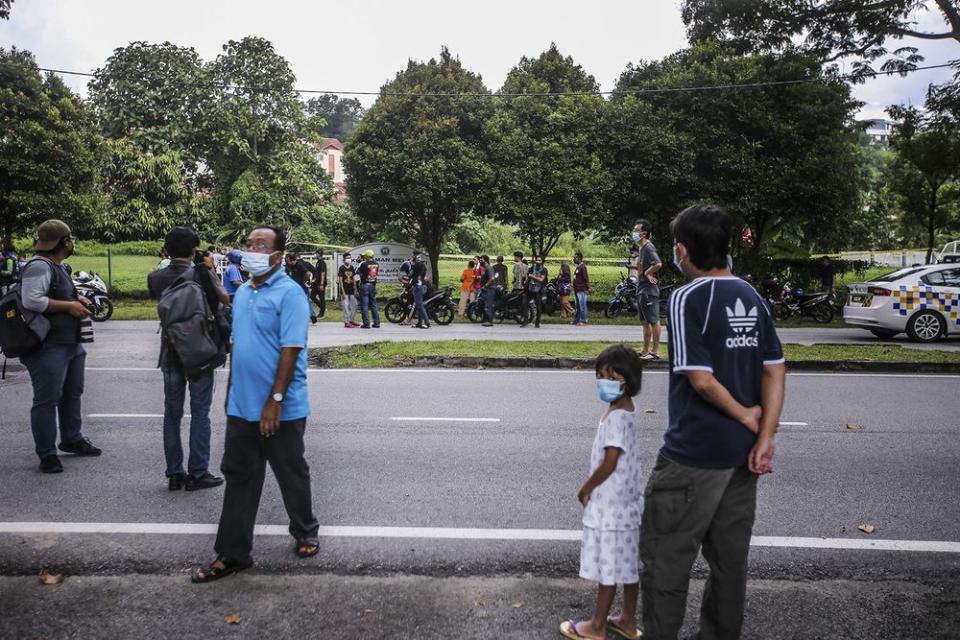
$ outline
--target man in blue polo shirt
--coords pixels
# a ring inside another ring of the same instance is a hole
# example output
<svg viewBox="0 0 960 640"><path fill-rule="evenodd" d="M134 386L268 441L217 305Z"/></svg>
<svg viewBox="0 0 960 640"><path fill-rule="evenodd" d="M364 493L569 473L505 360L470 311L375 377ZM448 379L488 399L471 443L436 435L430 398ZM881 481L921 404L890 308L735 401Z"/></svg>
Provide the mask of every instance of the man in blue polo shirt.
<svg viewBox="0 0 960 640"><path fill-rule="evenodd" d="M300 558L315 556L319 550L317 535L319 526L313 514L309 468L304 456L304 430L310 410L306 379L309 302L303 288L287 276L283 269L284 233L280 228L264 226L253 230L246 240L246 250L242 252L241 264L252 278L236 291L233 308L231 370L227 404L227 422L224 455L221 469L227 483L215 547L217 559L208 566L197 570L192 577L193 582L210 582L247 568L254 564L251 555L254 529L267 462L277 480L290 521L289 529L296 542L295 553Z"/></svg>
<svg viewBox="0 0 960 640"><path fill-rule="evenodd" d="M645 490L645 511L641 526L640 553L642 562L643 634L646 640L676 639L684 619L690 571L700 549L711 568L701 607L699 639L737 639L741 632L746 591L747 559L755 514L758 475L772 471L773 442L784 400L785 370L783 354L767 304L749 284L733 276L728 267L729 242L733 229L732 220L721 208L699 204L681 212L670 225L675 239L674 262L693 281L675 291L670 299L670 334L669 425L660 454Z"/></svg>

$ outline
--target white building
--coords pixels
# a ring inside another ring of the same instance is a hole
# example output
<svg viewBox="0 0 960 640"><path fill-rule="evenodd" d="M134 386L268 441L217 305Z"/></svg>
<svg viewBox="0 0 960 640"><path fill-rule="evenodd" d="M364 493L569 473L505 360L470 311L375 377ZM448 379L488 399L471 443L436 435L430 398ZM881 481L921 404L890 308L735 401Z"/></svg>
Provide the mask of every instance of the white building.
<svg viewBox="0 0 960 640"><path fill-rule="evenodd" d="M892 133L893 122L885 119L873 119L869 120L861 121L861 124L865 125L865 131L875 143L887 144Z"/></svg>
<svg viewBox="0 0 960 640"><path fill-rule="evenodd" d="M337 191L337 198L342 201L346 196L345 176L342 165L343 144L338 139L332 138L321 138L319 143L317 143L317 158L327 173L331 176Z"/></svg>

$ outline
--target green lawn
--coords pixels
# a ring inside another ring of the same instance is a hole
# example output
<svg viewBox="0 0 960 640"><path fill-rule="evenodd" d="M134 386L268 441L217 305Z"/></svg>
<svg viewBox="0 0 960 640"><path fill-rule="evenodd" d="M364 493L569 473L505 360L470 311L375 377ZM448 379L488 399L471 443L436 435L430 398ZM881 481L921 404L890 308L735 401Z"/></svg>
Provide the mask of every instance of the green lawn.
<svg viewBox="0 0 960 640"><path fill-rule="evenodd" d="M561 341L535 342L450 340L444 341L381 342L345 347L311 349L311 358L315 363L333 368L391 367L410 365L412 358L430 356L450 357L457 356L490 357L593 358L610 344L603 342L565 342ZM869 345L784 345L787 361L834 362L839 361L875 362L960 363L960 353L952 352L905 349L899 346ZM661 346L661 356L666 358L666 348ZM631 343L636 349L642 346L638 343Z"/></svg>

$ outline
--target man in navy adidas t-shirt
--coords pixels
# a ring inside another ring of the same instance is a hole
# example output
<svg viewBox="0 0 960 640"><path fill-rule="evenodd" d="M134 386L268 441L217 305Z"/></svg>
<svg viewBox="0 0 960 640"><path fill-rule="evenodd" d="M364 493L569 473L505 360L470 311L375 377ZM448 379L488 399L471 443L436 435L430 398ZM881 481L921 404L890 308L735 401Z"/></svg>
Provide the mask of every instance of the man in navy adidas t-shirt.
<svg viewBox="0 0 960 640"><path fill-rule="evenodd" d="M675 291L670 300L669 348L671 371L669 385L669 425L657 463L648 482L640 545L644 572L642 577L644 637L649 640L675 639L683 623L690 570L701 548L711 573L705 589L700 620L700 639L738 638L741 632L746 589L746 565L755 512L757 476L772 471L773 442L783 404L785 380L783 352L767 304L748 283L732 275L728 266L729 242L733 232L731 218L719 207L698 204L681 212L670 225L675 240L674 263L693 281Z"/></svg>

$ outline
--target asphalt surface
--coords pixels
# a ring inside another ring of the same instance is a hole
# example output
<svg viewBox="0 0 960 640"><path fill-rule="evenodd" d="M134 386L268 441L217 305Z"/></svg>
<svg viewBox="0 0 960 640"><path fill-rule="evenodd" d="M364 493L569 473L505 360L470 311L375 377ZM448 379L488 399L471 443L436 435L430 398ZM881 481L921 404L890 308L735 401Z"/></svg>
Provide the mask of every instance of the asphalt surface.
<svg viewBox="0 0 960 640"><path fill-rule="evenodd" d="M27 419L32 391L25 373L15 372L0 385L0 527L15 522L49 523L43 533L0 533L0 625L0 637L261 637L267 632L306 637L554 637L560 620L588 615L594 587L577 579L577 541L454 539L334 535L322 538L321 554L308 562L295 559L286 535L257 536L255 569L217 585L192 588L185 579L191 567L212 559L212 534L57 532L57 523L172 523L177 526L217 523L222 490L169 493L165 487L160 418L134 415L162 413L161 376L154 366L156 338L137 323L107 323L90 351L83 414L123 414L127 417L87 417L84 433L105 450L99 459L64 458L65 473L48 477L38 473ZM600 412L589 373L532 371L330 370L309 373L312 408L306 440L317 516L323 526L576 530L581 510L574 495L587 472L590 445ZM960 376L790 374L784 421L778 444L775 473L761 480L755 536L960 542L960 490L956 470L960 452ZM746 637L947 638L960 626L960 553L816 549L800 540L794 546L753 548ZM666 421L666 373L650 371L644 382L640 442L645 473L651 469ZM269 474L257 522L285 527L286 520L279 493ZM213 420L212 470L222 456L224 375L218 374ZM41 587L35 576L42 567L68 575L62 586ZM482 418L496 422L449 422L423 418ZM241 624L225 625L223 616L239 611ZM870 537L856 529L866 522L877 528ZM695 615L689 615L687 632L696 630ZM699 604L696 581L690 612Z"/></svg>

